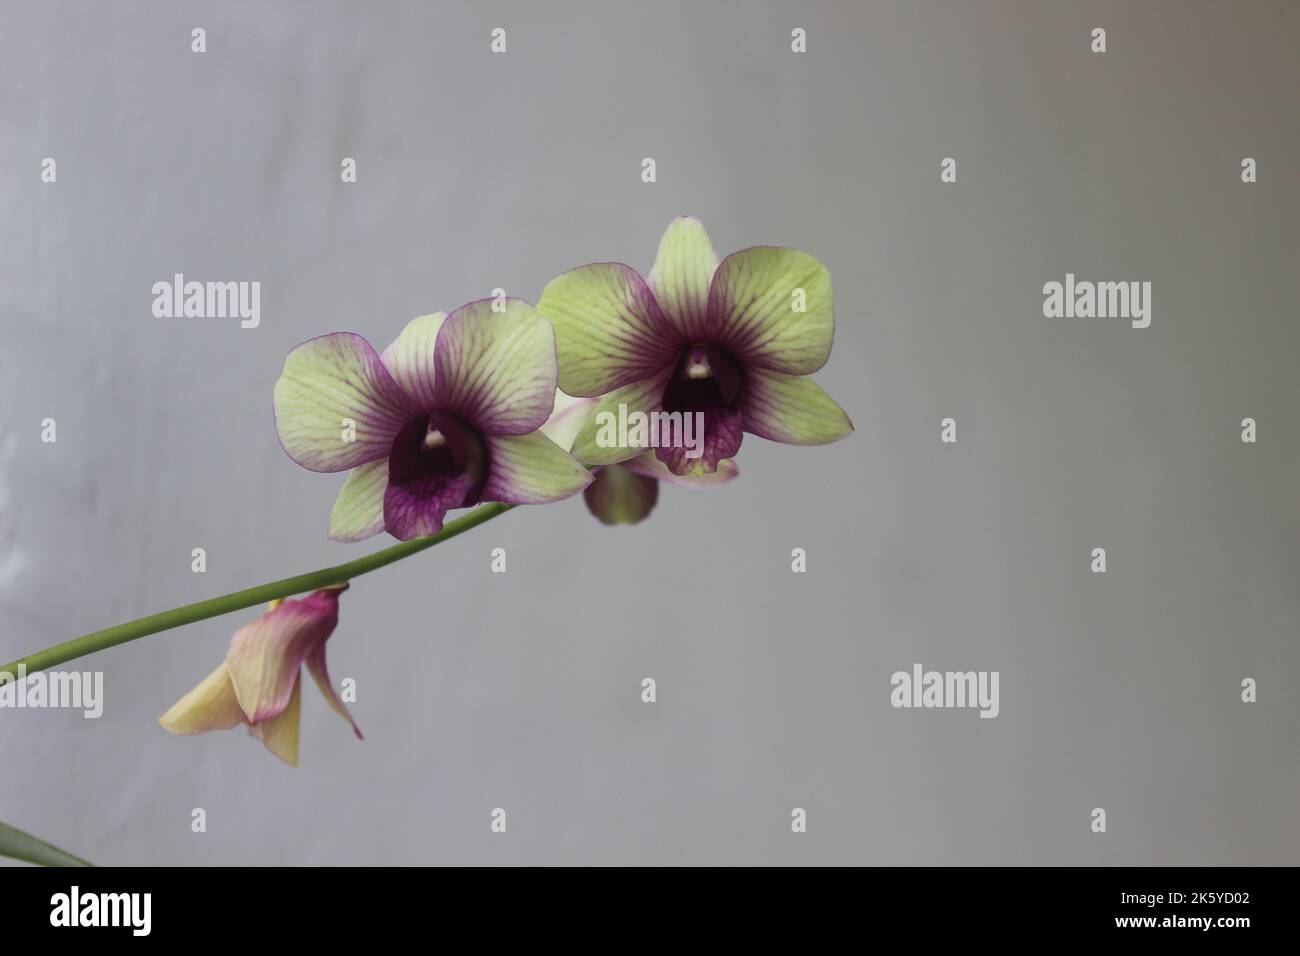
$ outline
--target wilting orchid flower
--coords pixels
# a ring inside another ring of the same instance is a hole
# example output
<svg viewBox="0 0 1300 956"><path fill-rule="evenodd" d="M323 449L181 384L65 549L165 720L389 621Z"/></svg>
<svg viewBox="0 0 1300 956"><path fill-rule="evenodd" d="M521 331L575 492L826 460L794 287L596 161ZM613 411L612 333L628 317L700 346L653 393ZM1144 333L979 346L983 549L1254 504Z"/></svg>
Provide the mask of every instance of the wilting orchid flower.
<svg viewBox="0 0 1300 956"><path fill-rule="evenodd" d="M693 458L683 446L658 447L654 453L676 476L710 473L739 450L744 432L788 444L825 444L845 437L853 428L846 414L807 376L824 366L831 349L833 326L830 277L826 268L811 255L792 249L756 247L733 253L720 263L700 220L681 216L670 224L660 243L655 263L647 279L621 263L598 263L577 268L554 279L545 289L536 308L555 324L561 389L575 396L604 396L573 444L573 455L588 464L612 464L638 455L642 449L597 442L599 412L633 412L703 413L705 433L701 454Z"/></svg>
<svg viewBox="0 0 1300 956"><path fill-rule="evenodd" d="M729 459L720 462L715 472L695 477L677 476L649 451L645 451L621 463L594 467L595 480L583 490L583 494L588 510L604 524L635 524L646 518L657 502L660 481L691 487L701 487L727 482L739 474L735 463ZM554 411L541 431L563 448L568 448L595 409L599 399L590 397L576 398L557 391Z"/></svg>
<svg viewBox="0 0 1300 956"><path fill-rule="evenodd" d="M588 472L548 438L537 432L552 410L557 374L552 326L520 299L482 300L470 303L447 315L440 313L415 318L381 356L359 334L342 332L311 339L290 351L274 393L277 434L287 454L303 467L323 473L352 469L332 509L329 535L338 541L358 541L384 530L402 540L438 533L448 510L487 501L521 504L545 503L572 496L593 480Z"/></svg>
<svg viewBox="0 0 1300 956"><path fill-rule="evenodd" d="M339 594L349 586L345 584L313 592L305 598L275 601L263 616L239 629L232 638L225 661L159 719L162 726L173 734L193 734L247 724L251 735L261 740L276 756L293 766L297 765L300 712L300 676L304 662L332 708L350 723L358 739L362 734L333 686L326 666L325 643L337 624Z"/></svg>

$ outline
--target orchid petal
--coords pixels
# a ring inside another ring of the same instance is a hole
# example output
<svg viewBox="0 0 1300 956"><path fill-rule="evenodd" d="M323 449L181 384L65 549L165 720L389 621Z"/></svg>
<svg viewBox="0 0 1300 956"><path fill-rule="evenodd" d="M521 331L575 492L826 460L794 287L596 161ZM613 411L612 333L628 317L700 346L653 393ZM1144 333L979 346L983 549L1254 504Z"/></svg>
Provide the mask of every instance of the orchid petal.
<svg viewBox="0 0 1300 956"><path fill-rule="evenodd" d="M842 439L855 429L847 415L811 378L752 368L747 379L742 402L744 426L747 431L769 440L796 445L821 445Z"/></svg>
<svg viewBox="0 0 1300 956"><path fill-rule="evenodd" d="M709 309L713 339L748 366L770 369L788 374L808 374L821 368L829 357L833 334L832 296L829 272L823 264L809 254L796 250L771 247L756 247L729 255L719 266L710 288Z"/></svg>
<svg viewBox="0 0 1300 956"><path fill-rule="evenodd" d="M475 479L468 472L436 473L408 482L389 481L384 496L383 510L385 531L402 541L439 533L442 528L446 513L453 509L467 506Z"/></svg>
<svg viewBox="0 0 1300 956"><path fill-rule="evenodd" d="M385 456L394 437L414 411L408 398L370 345L356 333L339 332L312 339L294 348L285 359L283 371L274 388L274 406L277 434L286 453L297 463L316 472L338 472Z"/></svg>
<svg viewBox="0 0 1300 956"><path fill-rule="evenodd" d="M681 444L664 445L655 449L655 454L674 474L691 479L697 479L715 473L721 462L734 456L742 445L744 430L741 409L721 404L700 410L703 415L702 441L694 448Z"/></svg>
<svg viewBox="0 0 1300 956"><path fill-rule="evenodd" d="M678 334L664 316L649 287L636 271L620 263L598 263L571 270L552 280L544 289L537 310L555 325L560 387L572 396L595 396L649 377L673 362L680 343Z"/></svg>
<svg viewBox="0 0 1300 956"><path fill-rule="evenodd" d="M388 478L383 500L384 526L390 533L402 540L438 533L447 511L476 503L486 480L489 462L483 435L450 413L434 412L426 417L413 420L394 441L388 463Z"/></svg>
<svg viewBox="0 0 1300 956"><path fill-rule="evenodd" d="M364 738L349 710L335 689L329 675L326 659L325 643L321 642L308 653L305 663L323 696L325 697L331 708L349 723L358 739Z"/></svg>
<svg viewBox="0 0 1300 956"><path fill-rule="evenodd" d="M330 515L329 538L341 542L354 542L366 539L384 530L383 504L388 481L389 459L383 458L362 465L350 472L335 501Z"/></svg>
<svg viewBox="0 0 1300 956"><path fill-rule="evenodd" d="M693 216L680 216L671 223L661 239L654 265L646 281L664 314L686 341L695 342L708 340L708 304L710 283L719 263L716 252L701 221Z"/></svg>
<svg viewBox="0 0 1300 956"><path fill-rule="evenodd" d="M678 475L671 471L657 456L653 450L648 450L622 463L621 466L636 474L681 487L696 488L708 487L729 482L739 475L739 470L734 459L726 459L719 461L714 472L697 475Z"/></svg>
<svg viewBox="0 0 1300 956"><path fill-rule="evenodd" d="M229 729L247 721L235 694L227 666L223 661L209 676L185 695L159 719L160 724L171 733L181 735L195 734L211 730Z"/></svg>
<svg viewBox="0 0 1300 956"><path fill-rule="evenodd" d="M634 412L641 411L647 413L660 409L665 385L672 370L667 369L653 377L624 386L603 396L590 411L573 442L571 453L578 461L588 465L601 465L617 463L638 455L644 448L637 446L624 447L615 443L602 443L602 424L606 413L611 414L616 422L619 418L621 405L626 405L626 415L630 417Z"/></svg>
<svg viewBox="0 0 1300 956"><path fill-rule="evenodd" d="M434 355L437 335L447 317L442 311L418 317L409 322L397 338L382 354L382 362L420 411L432 411L436 405Z"/></svg>
<svg viewBox="0 0 1300 956"><path fill-rule="evenodd" d="M282 712L288 704L304 659L313 647L325 641L337 624L339 587L315 591L305 598L287 600L237 631L232 639L226 661L240 706L252 724L262 723Z"/></svg>
<svg viewBox="0 0 1300 956"><path fill-rule="evenodd" d="M262 741L272 753L290 766L296 767L298 763L298 753L301 705L301 682L298 674L295 674L291 691L283 709L275 715L262 722L249 726L249 734Z"/></svg>
<svg viewBox="0 0 1300 956"><path fill-rule="evenodd" d="M563 449L567 450L571 448L578 433L599 399L592 397L573 397L557 390L554 409L547 421L539 430Z"/></svg>
<svg viewBox="0 0 1300 956"><path fill-rule="evenodd" d="M593 481L590 472L551 439L540 433L519 436L490 436L485 439L490 462L487 482L482 493L482 500L519 504L540 504L566 499L584 488Z"/></svg>
<svg viewBox="0 0 1300 956"><path fill-rule="evenodd" d="M616 464L601 468L594 482L584 490L583 497L590 512L605 525L635 524L647 517L657 502L659 485L657 480L642 475Z"/></svg>
<svg viewBox="0 0 1300 956"><path fill-rule="evenodd" d="M504 311L494 311L495 299L483 299L461 307L448 316L438 334L435 352L437 406L460 417L485 435L517 435L531 433L545 422L553 407L557 371L554 333L551 327L529 304L517 299L504 299Z"/></svg>

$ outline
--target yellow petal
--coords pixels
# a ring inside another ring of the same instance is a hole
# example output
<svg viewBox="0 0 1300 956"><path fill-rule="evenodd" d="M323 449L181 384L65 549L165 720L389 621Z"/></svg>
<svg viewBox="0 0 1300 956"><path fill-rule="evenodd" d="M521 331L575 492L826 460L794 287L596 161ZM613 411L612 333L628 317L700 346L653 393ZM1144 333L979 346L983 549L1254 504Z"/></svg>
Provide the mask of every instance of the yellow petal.
<svg viewBox="0 0 1300 956"><path fill-rule="evenodd" d="M185 735L220 729L229 729L246 721L239 705L227 666L224 661L202 682L183 697L159 719L160 724L171 733Z"/></svg>
<svg viewBox="0 0 1300 956"><path fill-rule="evenodd" d="M250 734L263 742L272 753L291 766L297 767L300 718L301 675L295 681L288 704L279 714L249 728Z"/></svg>

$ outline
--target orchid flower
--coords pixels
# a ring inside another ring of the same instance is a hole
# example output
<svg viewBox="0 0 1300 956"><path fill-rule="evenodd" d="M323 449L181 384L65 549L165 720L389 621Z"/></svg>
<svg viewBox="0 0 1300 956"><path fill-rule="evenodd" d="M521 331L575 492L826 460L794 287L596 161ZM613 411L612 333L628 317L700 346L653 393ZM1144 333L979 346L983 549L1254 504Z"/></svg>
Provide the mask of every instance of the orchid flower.
<svg viewBox="0 0 1300 956"><path fill-rule="evenodd" d="M174 734L186 735L247 725L251 735L261 740L273 754L292 766L297 766L300 713L300 672L304 663L332 708L350 723L359 740L362 735L346 706L332 686L326 663L325 644L338 622L338 595L349 586L345 584L316 591L304 598L273 601L266 614L235 632L225 660L203 681L183 697L159 719L163 727Z"/></svg>
<svg viewBox="0 0 1300 956"><path fill-rule="evenodd" d="M744 432L787 444L824 444L843 438L854 429L846 413L807 376L824 366L831 350L833 325L830 276L825 266L804 251L757 246L730 255L720 263L702 223L694 217L678 217L664 234L648 278L622 263L598 263L577 268L550 281L536 308L555 325L561 390L573 396L603 396L571 446L573 455L587 464L609 465L637 456L642 449L597 441L601 411L703 413L705 434L698 458L679 445L655 448L655 456L678 476L710 474L739 450Z"/></svg>
<svg viewBox="0 0 1300 956"><path fill-rule="evenodd" d="M358 541L385 530L401 541L438 533L448 510L487 501L520 504L550 503L573 495L593 480L587 470L537 430L552 411L557 374L552 326L520 299L483 300L465 305L449 314L435 313L414 319L381 356L356 333L339 332L312 339L291 350L273 392L277 433L285 452L301 466L319 472L351 471L332 509L329 536L337 541Z"/></svg>
<svg viewBox="0 0 1300 956"><path fill-rule="evenodd" d="M623 462L592 468L596 479L584 489L583 494L588 510L605 525L635 524L647 517L657 502L660 481L696 488L724 483L739 474L735 463L729 459L720 462L715 472L696 477L676 476L648 449ZM595 410L599 400L591 397L575 398L557 390L553 414L541 430L562 448L569 448L578 434Z"/></svg>

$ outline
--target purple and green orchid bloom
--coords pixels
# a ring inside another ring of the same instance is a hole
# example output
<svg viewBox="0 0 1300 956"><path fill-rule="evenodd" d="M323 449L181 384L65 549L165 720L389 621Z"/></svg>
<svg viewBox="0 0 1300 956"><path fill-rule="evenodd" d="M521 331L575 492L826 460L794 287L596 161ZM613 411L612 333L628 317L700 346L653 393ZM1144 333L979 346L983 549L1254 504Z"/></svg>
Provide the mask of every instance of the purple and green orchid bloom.
<svg viewBox="0 0 1300 956"><path fill-rule="evenodd" d="M385 530L402 541L439 532L447 511L487 501L536 505L564 499L585 488L593 479L586 469L538 430L551 414L557 381L556 350L552 326L521 299L483 299L446 314L436 313L413 320L381 355L356 333L339 332L312 339L290 351L274 391L276 430L284 450L297 463L315 472L351 471L332 509L329 536L337 541L359 541Z"/></svg>
<svg viewBox="0 0 1300 956"><path fill-rule="evenodd" d="M339 594L349 586L345 584L316 591L304 598L272 602L268 611L255 621L239 629L232 638L226 658L203 682L184 696L160 718L161 725L171 733L185 735L246 725L251 735L261 740L272 753L293 767L297 765L300 716L301 669L304 663L332 708L349 723L359 740L362 736L347 707L333 687L326 664L325 643L337 625Z"/></svg>
<svg viewBox="0 0 1300 956"><path fill-rule="evenodd" d="M660 482L689 487L705 487L729 481L739 473L734 461L726 460L719 463L715 472L696 477L678 476L659 460L652 451L646 450L620 463L593 467L594 481L584 489L583 496L589 511L605 525L635 524L646 518L657 503ZM598 399L593 397L576 398L557 391L554 411L541 431L563 448L570 448L578 434L596 410Z"/></svg>
<svg viewBox="0 0 1300 956"><path fill-rule="evenodd" d="M709 475L738 452L745 432L785 444L822 445L845 437L854 429L846 413L807 376L827 363L833 338L831 284L827 267L805 252L775 247L753 247L719 260L700 220L686 216L673 220L661 240L654 266L646 278L622 263L594 263L562 274L547 285L536 308L555 325L561 390L573 396L603 396L575 439L571 453L589 465L612 465L642 454L639 447L613 447L597 440L599 411L703 413L704 433L702 452L693 459L684 447L658 447L653 454L676 476Z"/></svg>

